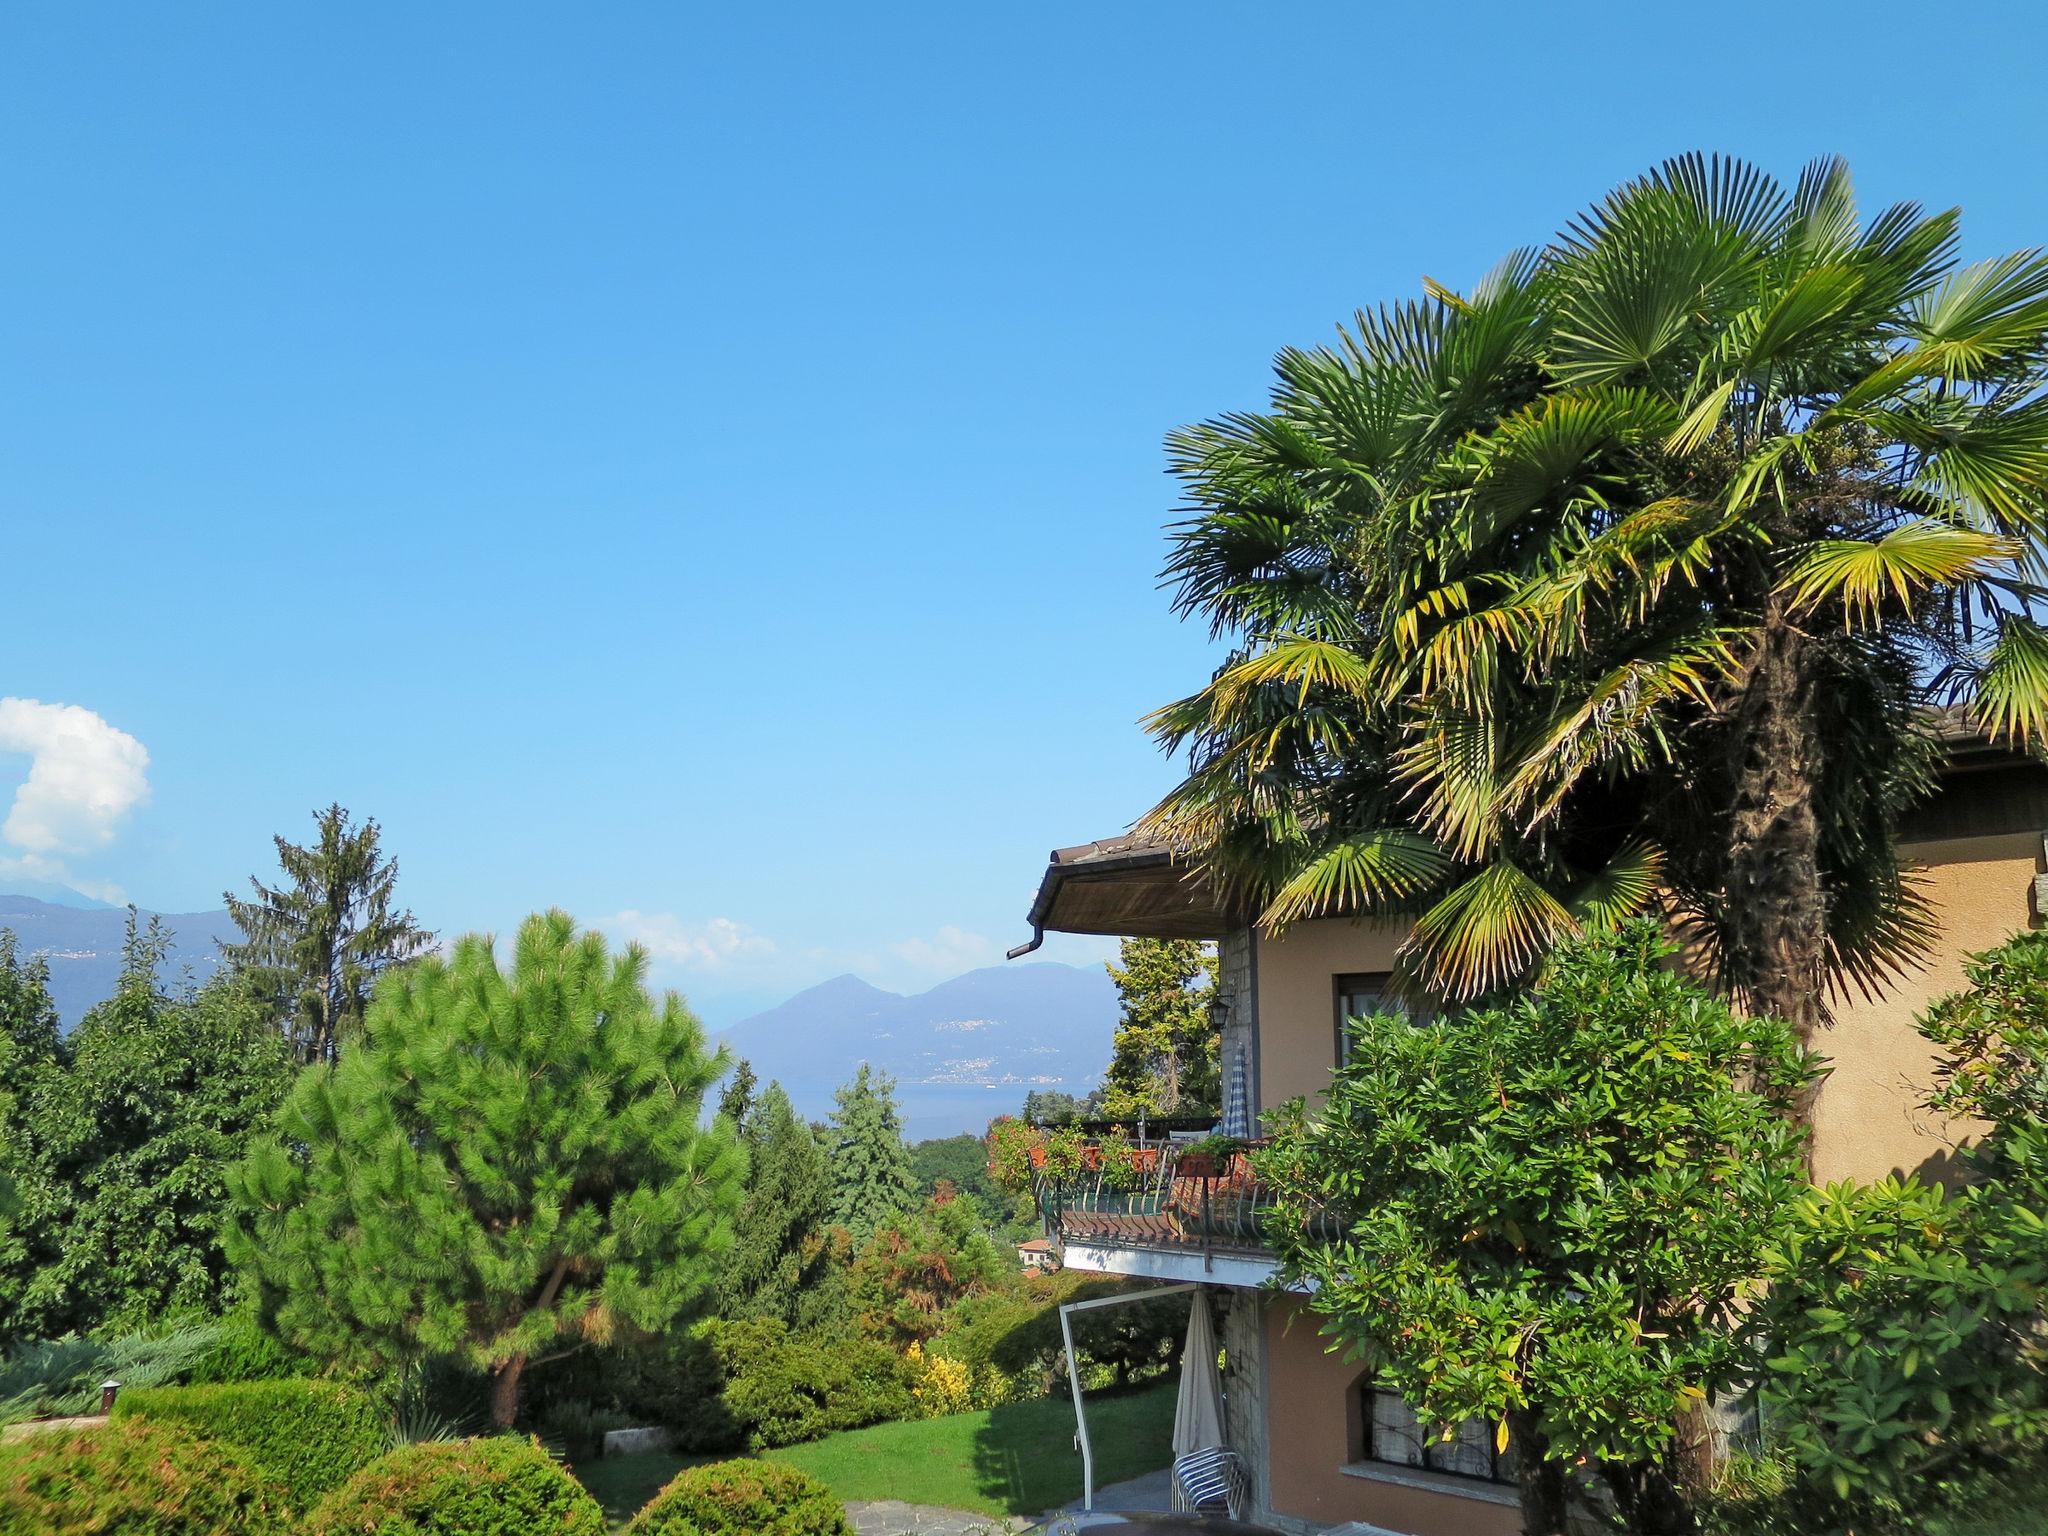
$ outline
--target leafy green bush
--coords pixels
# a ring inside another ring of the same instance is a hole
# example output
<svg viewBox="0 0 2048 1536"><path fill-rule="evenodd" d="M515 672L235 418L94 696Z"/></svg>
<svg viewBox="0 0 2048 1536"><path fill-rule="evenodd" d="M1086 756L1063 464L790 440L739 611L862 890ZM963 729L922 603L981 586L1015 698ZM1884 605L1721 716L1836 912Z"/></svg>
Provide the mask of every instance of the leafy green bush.
<svg viewBox="0 0 2048 1536"><path fill-rule="evenodd" d="M0 1536L280 1536L289 1528L284 1493L241 1464L230 1452L175 1427L131 1420L96 1429L40 1432L0 1446Z"/></svg>
<svg viewBox="0 0 2048 1536"><path fill-rule="evenodd" d="M1712 1398L1744 1386L1755 1357L1756 1321L1746 1304L1806 1192L1799 1135L1786 1118L1813 1075L1787 1024L1742 1016L1665 964L1675 948L1654 923L1635 922L1610 935L1560 945L1538 991L1419 1025L1402 1014L1364 1017L1316 1115L1299 1099L1267 1118L1277 1134L1255 1165L1278 1199L1267 1225L1286 1281L1313 1283L1310 1304L1331 1344L1370 1355L1384 1386L1400 1394L1435 1433L1471 1421L1502 1450L1514 1446L1530 1528L1562 1530L1575 1487L1596 1482L1624 1530L1688 1530L1680 1427Z"/></svg>
<svg viewBox="0 0 2048 1536"><path fill-rule="evenodd" d="M712 1335L728 1377L723 1401L755 1449L802 1443L836 1431L920 1416L910 1369L904 1358L883 1345L860 1339L796 1335L771 1319L752 1319L718 1326Z"/></svg>
<svg viewBox="0 0 2048 1536"><path fill-rule="evenodd" d="M387 1449L387 1426L367 1395L339 1383L305 1379L286 1380L122 1391L115 1404L114 1417L180 1425L199 1436L233 1448L251 1466L283 1487L293 1508L303 1510Z"/></svg>
<svg viewBox="0 0 2048 1536"><path fill-rule="evenodd" d="M2048 933L2030 933L1973 960L1966 970L1971 987L1936 1002L1919 1027L1943 1051L1933 1109L1991 1127L1962 1156L1970 1179L1953 1196L1911 1177L1814 1191L1780 1252L1763 1320L1777 1347L1765 1385L1767 1421L1802 1475L1793 1496L1809 1509L1812 1528L1915 1529L1941 1504L1974 1495L2048 1438L2048 1183Z"/></svg>
<svg viewBox="0 0 2048 1536"><path fill-rule="evenodd" d="M108 1341L70 1336L19 1345L0 1360L0 1423L41 1414L64 1416L97 1411L103 1381L116 1379L126 1387L148 1387L183 1379L216 1347L222 1329L212 1324L180 1327L163 1333L125 1335Z"/></svg>
<svg viewBox="0 0 2048 1536"><path fill-rule="evenodd" d="M302 1528L303 1536L535 1536L604 1536L607 1525L599 1505L531 1439L502 1436L406 1446L392 1451L360 1470L320 1502Z"/></svg>
<svg viewBox="0 0 2048 1536"><path fill-rule="evenodd" d="M990 1370L1012 1382L1012 1395L1042 1395L1064 1381L1064 1344L1059 1323L1059 1307L1064 1303L1141 1290L1146 1287L1077 1270L1030 1276L1016 1292L971 1301L957 1310L954 1326L932 1343L933 1351L968 1366L978 1379ZM1158 1301L1096 1311L1076 1328L1076 1345L1090 1374L1103 1374L1121 1383L1142 1378L1171 1366L1187 1325L1187 1301L1177 1296Z"/></svg>
<svg viewBox="0 0 2048 1536"><path fill-rule="evenodd" d="M733 1461L690 1468L673 1479L627 1526L628 1536L854 1536L842 1504L824 1485L803 1472L771 1462Z"/></svg>

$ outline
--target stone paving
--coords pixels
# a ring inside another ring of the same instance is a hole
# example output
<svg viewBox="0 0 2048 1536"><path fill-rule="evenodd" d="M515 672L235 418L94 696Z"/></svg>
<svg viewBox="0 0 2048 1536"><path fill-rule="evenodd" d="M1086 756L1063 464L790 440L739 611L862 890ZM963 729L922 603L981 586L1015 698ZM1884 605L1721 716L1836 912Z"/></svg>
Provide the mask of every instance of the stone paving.
<svg viewBox="0 0 2048 1536"><path fill-rule="evenodd" d="M847 1504L847 1514L859 1536L1002 1536L1027 1529L1032 1522L1022 1518L1009 1519L936 1507L907 1504L899 1501L862 1501Z"/></svg>
<svg viewBox="0 0 2048 1536"><path fill-rule="evenodd" d="M1021 1517L1002 1518L930 1506L913 1505L897 1501L867 1501L847 1504L847 1513L859 1536L1005 1536L1028 1529L1035 1521ZM1098 1489L1095 1503L1098 1510L1125 1512L1169 1509L1169 1472L1164 1471Z"/></svg>

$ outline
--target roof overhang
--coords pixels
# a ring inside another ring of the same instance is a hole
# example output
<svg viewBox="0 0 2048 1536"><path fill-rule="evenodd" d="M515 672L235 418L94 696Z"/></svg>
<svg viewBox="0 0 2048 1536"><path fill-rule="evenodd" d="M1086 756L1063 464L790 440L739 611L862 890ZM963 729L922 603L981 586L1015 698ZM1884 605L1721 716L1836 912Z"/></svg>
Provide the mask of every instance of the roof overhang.
<svg viewBox="0 0 2048 1536"><path fill-rule="evenodd" d="M1161 844L1140 833L1053 851L1028 917L1035 931L1135 937L1209 940L1221 938L1230 924L1210 894Z"/></svg>

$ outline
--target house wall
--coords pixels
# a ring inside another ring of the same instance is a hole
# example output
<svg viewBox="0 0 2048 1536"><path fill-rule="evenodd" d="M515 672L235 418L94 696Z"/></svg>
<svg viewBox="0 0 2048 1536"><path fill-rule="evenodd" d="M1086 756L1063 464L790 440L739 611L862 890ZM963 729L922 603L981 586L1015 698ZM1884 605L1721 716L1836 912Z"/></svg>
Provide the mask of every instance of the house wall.
<svg viewBox="0 0 2048 1536"><path fill-rule="evenodd" d="M1933 999L1962 985L1964 957L1998 944L2036 920L2032 892L2043 865L2043 837L2037 832L1952 839L1906 845L1937 916L1941 937L1929 960L1873 1000L1856 995L1837 1001L1836 1022L1816 1043L1834 1065L1815 1110L1815 1170L1817 1179L1868 1178L1918 1169L1938 1176L1964 1127L1947 1126L1918 1108L1933 1083L1934 1053L1914 1027L1914 1018ZM1297 924L1281 936L1254 940L1259 1056L1257 1095L1262 1110L1299 1095L1314 1099L1322 1092L1336 1059L1334 978L1341 974L1390 970L1405 926L1333 918Z"/></svg>
<svg viewBox="0 0 2048 1536"><path fill-rule="evenodd" d="M1279 937L1259 936L1255 942L1260 1052L1259 1101L1262 1111L1299 1095L1313 1099L1323 1092L1336 1062L1334 978L1341 974L1391 970L1408 925L1388 922L1363 922L1340 918L1297 923Z"/></svg>
<svg viewBox="0 0 2048 1536"><path fill-rule="evenodd" d="M1992 948L2034 923L2033 885L2042 867L2043 838L2035 832L1906 845L1905 852L1921 875L1941 933L1929 960L1872 1000L1856 995L1836 1001L1836 1021L1814 1044L1834 1065L1815 1107L1815 1177L1821 1182L1915 1171L1940 1177L1957 1140L1969 1127L1945 1123L1919 1107L1934 1083L1935 1051L1916 1030L1914 1020L1933 1000L1964 985L1963 964L1969 954Z"/></svg>
<svg viewBox="0 0 2048 1536"><path fill-rule="evenodd" d="M1409 1536L1511 1536L1521 1528L1520 1512L1511 1489L1468 1485L1461 1491L1443 1491L1367 1479L1342 1469L1356 1464L1364 1442L1358 1391L1364 1367L1329 1351L1313 1317L1297 1298L1271 1295L1264 1298L1267 1421L1263 1449L1267 1472L1267 1501L1260 1515L1326 1525L1358 1520ZM1455 1479L1436 1479L1449 1487Z"/></svg>

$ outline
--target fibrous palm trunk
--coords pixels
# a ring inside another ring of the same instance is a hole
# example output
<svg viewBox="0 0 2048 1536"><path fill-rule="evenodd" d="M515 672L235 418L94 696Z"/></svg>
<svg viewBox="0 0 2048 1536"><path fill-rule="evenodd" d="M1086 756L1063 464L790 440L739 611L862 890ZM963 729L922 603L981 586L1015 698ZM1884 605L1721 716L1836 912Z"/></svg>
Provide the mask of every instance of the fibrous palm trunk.
<svg viewBox="0 0 2048 1536"><path fill-rule="evenodd" d="M1774 598L1769 602L1742 685L1729 710L1732 802L1724 834L1726 878L1722 924L1729 983L1753 1012L1780 1017L1792 1026L1804 1046L1826 1022L1827 900L1820 864L1820 827L1814 800L1826 750L1817 724L1815 647ZM1810 1119L1812 1093L1798 1105L1801 1119Z"/></svg>

